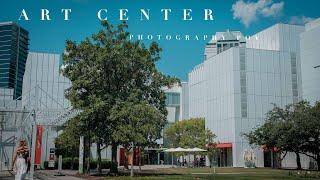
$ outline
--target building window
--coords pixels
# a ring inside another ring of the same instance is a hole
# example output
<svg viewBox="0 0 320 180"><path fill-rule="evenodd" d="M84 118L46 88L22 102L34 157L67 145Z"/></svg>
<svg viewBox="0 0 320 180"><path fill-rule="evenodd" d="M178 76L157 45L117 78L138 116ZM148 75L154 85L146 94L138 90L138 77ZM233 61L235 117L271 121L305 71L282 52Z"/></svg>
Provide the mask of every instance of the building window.
<svg viewBox="0 0 320 180"><path fill-rule="evenodd" d="M243 48L241 48L239 49L240 53L240 83L241 101L241 117L246 118L247 116L247 87L246 70L246 64L245 49Z"/></svg>
<svg viewBox="0 0 320 180"><path fill-rule="evenodd" d="M172 93L166 93L166 105L169 106L175 106L180 105L180 94L178 93L174 93L170 92Z"/></svg>
<svg viewBox="0 0 320 180"><path fill-rule="evenodd" d="M297 71L296 54L297 53L292 53L290 54L291 60L291 71L292 83L292 87L293 103L299 102L298 101L298 95L299 97L298 88L298 84Z"/></svg>

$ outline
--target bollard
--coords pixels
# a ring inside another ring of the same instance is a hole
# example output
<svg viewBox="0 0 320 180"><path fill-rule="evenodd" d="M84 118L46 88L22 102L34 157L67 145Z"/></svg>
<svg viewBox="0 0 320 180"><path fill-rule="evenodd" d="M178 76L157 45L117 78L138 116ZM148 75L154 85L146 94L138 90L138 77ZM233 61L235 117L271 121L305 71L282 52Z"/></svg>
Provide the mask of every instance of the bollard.
<svg viewBox="0 0 320 180"><path fill-rule="evenodd" d="M59 155L58 162L58 173L61 174L62 168L62 155Z"/></svg>
<svg viewBox="0 0 320 180"><path fill-rule="evenodd" d="M64 174L62 174L62 155L59 155L58 160L58 174L54 176L64 176Z"/></svg>

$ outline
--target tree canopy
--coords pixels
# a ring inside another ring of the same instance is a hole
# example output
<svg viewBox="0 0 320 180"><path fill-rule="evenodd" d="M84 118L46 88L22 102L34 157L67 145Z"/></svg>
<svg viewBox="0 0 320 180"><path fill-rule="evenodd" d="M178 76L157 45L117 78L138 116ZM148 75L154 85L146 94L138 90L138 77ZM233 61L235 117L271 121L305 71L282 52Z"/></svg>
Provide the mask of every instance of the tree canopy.
<svg viewBox="0 0 320 180"><path fill-rule="evenodd" d="M56 153L63 156L64 157L77 157L79 152L79 142L80 132L78 128L79 128L79 119L75 118L71 119L64 124L63 132L55 139Z"/></svg>
<svg viewBox="0 0 320 180"><path fill-rule="evenodd" d="M207 144L211 144L214 143L215 134L208 129L205 128L205 120L202 118L194 118L192 119L179 121L171 125L167 128L165 130L165 136L169 141L171 147L185 147L192 148L196 147L201 148L205 148Z"/></svg>
<svg viewBox="0 0 320 180"><path fill-rule="evenodd" d="M272 110L268 112L266 120L264 124L258 127L252 131L244 135L248 140L250 144L262 147L265 149L273 151L280 152L285 156L287 152L292 152L296 154L297 166L301 170L300 154L304 154L314 159L317 163L319 169L320 159L320 145L319 141L320 135L320 102L316 102L314 106L311 106L307 101L302 101L297 103L288 105L286 107L282 108L275 106ZM279 159L283 159L283 157Z"/></svg>
<svg viewBox="0 0 320 180"><path fill-rule="evenodd" d="M153 41L148 47L140 41L131 41L129 38L128 26L124 21L115 28L106 21L101 21L102 29L98 32L78 43L70 40L66 42L66 51L63 57L64 66L62 74L71 80L72 86L65 92L66 98L70 100L73 107L83 111L78 115L83 125L87 127L85 134L89 134L90 138L97 143L99 148L102 143L111 144L114 146L121 145L127 146L130 142L141 143L153 143L155 138L160 138L160 133L165 123L165 118L167 114L165 106L165 94L162 88L173 84L180 81L176 78L167 76L158 71L156 64L160 59L161 48ZM113 162L117 159L113 157Z"/></svg>

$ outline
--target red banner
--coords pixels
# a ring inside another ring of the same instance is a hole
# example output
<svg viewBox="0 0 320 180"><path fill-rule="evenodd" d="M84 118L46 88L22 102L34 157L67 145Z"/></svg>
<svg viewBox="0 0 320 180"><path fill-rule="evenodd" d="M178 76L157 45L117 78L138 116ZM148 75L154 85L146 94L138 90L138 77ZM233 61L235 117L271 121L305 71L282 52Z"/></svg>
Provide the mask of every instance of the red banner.
<svg viewBox="0 0 320 180"><path fill-rule="evenodd" d="M40 165L41 163L41 157L42 141L42 137L43 127L39 125L37 125L36 141L35 154L35 165Z"/></svg>

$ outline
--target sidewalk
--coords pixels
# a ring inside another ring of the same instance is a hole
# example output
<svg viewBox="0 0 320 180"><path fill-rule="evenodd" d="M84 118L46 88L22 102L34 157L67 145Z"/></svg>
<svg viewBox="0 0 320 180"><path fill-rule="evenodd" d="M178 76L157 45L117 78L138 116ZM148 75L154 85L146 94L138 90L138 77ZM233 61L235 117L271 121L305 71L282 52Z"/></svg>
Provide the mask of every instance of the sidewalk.
<svg viewBox="0 0 320 180"><path fill-rule="evenodd" d="M15 179L14 174L10 174L9 171L3 170L4 171L0 171L0 179L3 180L14 180ZM41 180L35 176L34 179L35 180ZM29 173L26 178L28 179L29 175Z"/></svg>
<svg viewBox="0 0 320 180"><path fill-rule="evenodd" d="M0 171L0 179L3 180L8 180L6 179L10 180L8 179L14 179L14 175L13 177L8 171Z"/></svg>
<svg viewBox="0 0 320 180"><path fill-rule="evenodd" d="M80 180L83 178L75 177L77 171L67 170L62 170L62 172L63 176L59 176L58 170L38 170L35 172L35 176L40 179L45 180L76 180Z"/></svg>

